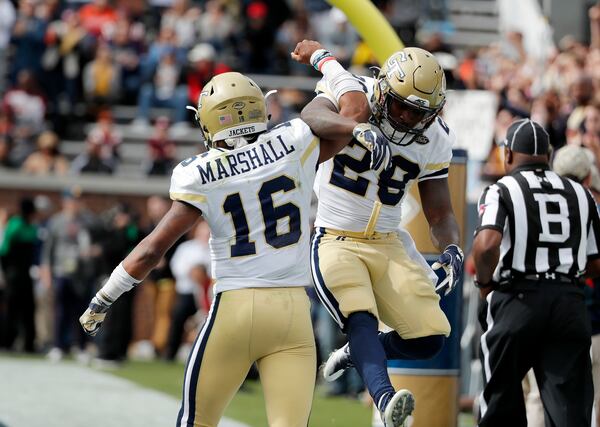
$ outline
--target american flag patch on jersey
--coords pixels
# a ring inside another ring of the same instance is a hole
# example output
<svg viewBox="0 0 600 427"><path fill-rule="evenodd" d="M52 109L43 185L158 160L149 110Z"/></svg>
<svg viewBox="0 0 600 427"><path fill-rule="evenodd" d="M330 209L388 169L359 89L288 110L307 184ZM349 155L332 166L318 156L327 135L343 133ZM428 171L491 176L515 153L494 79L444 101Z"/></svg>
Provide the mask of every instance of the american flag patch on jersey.
<svg viewBox="0 0 600 427"><path fill-rule="evenodd" d="M229 114L225 115L219 116L219 124L224 125L233 123L232 116Z"/></svg>

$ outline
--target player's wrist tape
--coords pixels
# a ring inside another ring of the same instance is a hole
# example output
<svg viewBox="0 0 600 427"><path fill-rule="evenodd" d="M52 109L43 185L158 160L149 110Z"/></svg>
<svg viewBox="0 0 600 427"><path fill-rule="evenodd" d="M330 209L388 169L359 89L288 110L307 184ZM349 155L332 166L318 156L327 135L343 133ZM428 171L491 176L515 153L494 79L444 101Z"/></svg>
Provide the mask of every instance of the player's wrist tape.
<svg viewBox="0 0 600 427"><path fill-rule="evenodd" d="M121 262L113 271L104 286L100 289L96 295L96 298L102 303L109 306L115 301L124 293L132 289L132 288L141 281L128 274Z"/></svg>
<svg viewBox="0 0 600 427"><path fill-rule="evenodd" d="M323 64L330 60L335 60L335 57L328 50L324 49L318 49L312 54L309 61L315 70L320 71Z"/></svg>

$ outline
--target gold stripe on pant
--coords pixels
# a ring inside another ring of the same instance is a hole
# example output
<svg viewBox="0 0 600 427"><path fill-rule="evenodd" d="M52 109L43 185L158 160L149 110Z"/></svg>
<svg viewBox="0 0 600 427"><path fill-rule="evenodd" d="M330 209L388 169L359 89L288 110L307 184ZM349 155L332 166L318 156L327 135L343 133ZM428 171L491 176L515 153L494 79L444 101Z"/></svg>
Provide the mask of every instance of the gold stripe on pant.
<svg viewBox="0 0 600 427"><path fill-rule="evenodd" d="M190 388L195 387L195 413L190 415L194 426L216 427L224 411L244 380L252 364L257 363L264 394L269 427L307 427L315 383L316 361L316 351L310 315L310 302L304 288L298 287L282 288L257 288L226 291L221 294L213 325L207 332L206 344L203 352L192 353L185 372L192 371L194 366L201 365L195 383L189 383ZM193 382L193 374L188 375Z"/></svg>

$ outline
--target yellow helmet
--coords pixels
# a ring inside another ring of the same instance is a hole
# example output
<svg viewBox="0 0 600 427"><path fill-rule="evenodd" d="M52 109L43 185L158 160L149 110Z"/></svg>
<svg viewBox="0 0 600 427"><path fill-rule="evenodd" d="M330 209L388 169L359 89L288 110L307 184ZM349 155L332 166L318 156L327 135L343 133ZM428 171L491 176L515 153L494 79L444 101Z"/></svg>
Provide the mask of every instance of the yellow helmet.
<svg viewBox="0 0 600 427"><path fill-rule="evenodd" d="M236 148L245 145L248 137L267 130L267 118L265 98L261 90L254 81L242 74L235 72L228 72L214 76L204 87L199 97L196 112L196 118L199 123L208 148L214 146L215 142L223 140L232 148Z"/></svg>
<svg viewBox="0 0 600 427"><path fill-rule="evenodd" d="M410 47L393 54L385 62L379 72L375 82L374 93L373 118L385 136L395 143L401 145L408 145L414 141L426 143L427 139L423 137L418 138L431 124L443 107L446 99L446 84L444 72L433 54L420 48ZM408 123L399 117L407 110L413 119L413 123Z"/></svg>

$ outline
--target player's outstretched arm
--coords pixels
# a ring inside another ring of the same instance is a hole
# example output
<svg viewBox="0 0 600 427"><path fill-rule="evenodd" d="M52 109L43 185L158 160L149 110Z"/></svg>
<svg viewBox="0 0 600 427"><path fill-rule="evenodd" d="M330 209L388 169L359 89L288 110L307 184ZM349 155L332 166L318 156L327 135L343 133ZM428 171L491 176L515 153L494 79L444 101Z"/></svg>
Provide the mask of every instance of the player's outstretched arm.
<svg viewBox="0 0 600 427"><path fill-rule="evenodd" d="M459 246L460 232L451 204L448 182L446 178L424 180L419 183L419 189L423 210L430 227L430 235L432 242L442 253L437 262L432 266L439 279L435 290L441 294L446 295L453 290L462 274L464 255Z"/></svg>
<svg viewBox="0 0 600 427"><path fill-rule="evenodd" d="M145 278L150 271L156 266L170 247L198 221L199 211L195 208L181 202L175 201L167 213L152 232L134 248L132 252L117 266L107 281L94 297L90 303L88 308L80 318L80 322L86 333L93 336L97 333L111 305L125 292L130 290Z"/></svg>
<svg viewBox="0 0 600 427"><path fill-rule="evenodd" d="M340 115L352 119L358 123L366 122L369 118L371 114L370 106L363 90L362 86L356 78L339 64L334 56L322 46L319 42L311 40L304 40L297 44L294 50L291 54L291 57L298 62L307 65L312 66L323 74L325 81L339 105L339 110L334 108L334 112L339 112ZM318 102L314 107L319 110ZM352 129L347 133L350 136ZM309 112L313 107L308 107Z"/></svg>

